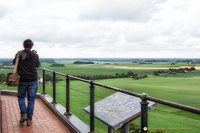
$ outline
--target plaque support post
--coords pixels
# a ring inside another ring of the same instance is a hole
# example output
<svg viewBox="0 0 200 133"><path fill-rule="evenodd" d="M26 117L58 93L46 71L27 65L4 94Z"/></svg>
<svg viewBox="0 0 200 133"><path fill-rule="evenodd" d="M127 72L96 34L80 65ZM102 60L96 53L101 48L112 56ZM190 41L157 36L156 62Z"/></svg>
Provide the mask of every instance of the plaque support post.
<svg viewBox="0 0 200 133"><path fill-rule="evenodd" d="M147 133L148 129L148 124L147 126L148 118L148 106L149 102L148 104L146 97L147 97L147 94L143 93L141 96L141 101L142 99L141 104L141 133Z"/></svg>
<svg viewBox="0 0 200 133"><path fill-rule="evenodd" d="M129 124L126 124L124 127L124 133L129 133Z"/></svg>
<svg viewBox="0 0 200 133"><path fill-rule="evenodd" d="M108 127L108 133L113 133L113 129L110 127Z"/></svg>

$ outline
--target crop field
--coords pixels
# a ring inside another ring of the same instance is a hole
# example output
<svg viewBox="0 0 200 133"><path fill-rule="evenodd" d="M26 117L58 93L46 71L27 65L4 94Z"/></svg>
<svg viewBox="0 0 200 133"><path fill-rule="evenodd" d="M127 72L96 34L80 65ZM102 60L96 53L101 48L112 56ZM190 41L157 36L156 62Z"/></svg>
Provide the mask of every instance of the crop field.
<svg viewBox="0 0 200 133"><path fill-rule="evenodd" d="M65 67L51 67L51 64L47 63L43 63L41 67L41 68L45 68L57 71L64 73L70 74L75 76L86 75L114 75L117 73L122 73L126 72L131 71L135 73L151 73L156 70L166 70L170 68L190 67L193 66L194 66L199 69L199 63L198 65L182 63L178 63L172 66L170 62L157 62L150 64L143 64L127 62L102 62L104 61L99 62L95 62L95 64L80 64L82 65L76 64L72 64L73 61L70 61L66 62L57 62L65 64Z"/></svg>
<svg viewBox="0 0 200 133"><path fill-rule="evenodd" d="M106 75L126 72L131 71L135 73L147 73L148 77L144 79L137 80L130 78L117 78L113 79L95 80L98 82L108 85L135 92L140 93L146 93L151 96L175 102L193 107L200 108L200 71L198 70L190 72L185 73L169 74L159 76L155 76L151 73L156 70L153 68L172 68L171 64L167 62L158 62L151 64L139 64L127 62L109 62L110 64L105 65L106 62L98 62L94 64L75 65L70 62L58 62L60 63L64 63L66 67L51 67L51 64L43 63L41 67L43 67L60 72L78 76L79 75L98 75L102 74ZM168 133L199 133L200 129L200 116L190 113L169 107L157 104L157 108L149 112L149 127L150 131L155 131L159 130ZM89 84L84 83L79 81L70 81L70 95L71 101L70 106L71 112L77 116L82 120L89 125L89 115L82 109L89 105ZM60 81L56 83L56 94L58 102L65 106L65 81ZM95 87L95 101L98 101L116 92L100 87ZM95 124L96 131L99 133L103 133L107 132L107 127L103 123L96 119ZM190 67L195 65L189 65L185 63L178 63L172 67L177 68L184 66ZM52 96L52 84L46 86L47 93ZM16 87L8 87L5 85L1 84L0 88L7 89L16 90ZM134 120L133 123L140 124L140 118ZM5 69L0 71L0 73L6 73L11 70L8 70ZM42 85L40 85L38 92L42 92ZM142 69L130 69L130 67L136 67ZM42 72L39 72L40 77ZM126 68L119 68L121 67L128 67ZM197 64L196 67L200 67Z"/></svg>

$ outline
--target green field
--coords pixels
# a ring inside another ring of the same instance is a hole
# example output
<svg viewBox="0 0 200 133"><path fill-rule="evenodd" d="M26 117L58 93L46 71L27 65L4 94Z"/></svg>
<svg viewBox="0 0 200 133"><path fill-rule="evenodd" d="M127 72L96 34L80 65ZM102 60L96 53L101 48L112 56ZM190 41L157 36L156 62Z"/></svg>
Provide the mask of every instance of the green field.
<svg viewBox="0 0 200 133"><path fill-rule="evenodd" d="M172 66L170 62L157 62L150 64L142 64L127 62L109 62L109 66L104 64L108 62L95 62L95 64L81 64L83 65L72 64L73 61L69 61L67 62L57 62L59 63L63 63L65 64L65 68L63 70L63 67L51 67L51 64L47 63L43 63L41 67L42 68L46 68L64 73L65 73L77 76L84 75L115 75L115 73L121 73L131 71L137 73L151 73L156 70L154 69L152 68L175 68L183 66L190 66L188 67L195 66L195 65L191 65L186 63L177 63L177 64ZM141 69L134 69L134 67L138 67ZM129 67L123 69L119 67ZM195 64L197 65L196 66L200 66L199 64ZM131 68L132 66L133 68L133 69ZM145 69L148 68L150 69Z"/></svg>
<svg viewBox="0 0 200 133"><path fill-rule="evenodd" d="M160 76L154 76L150 73L155 70L147 69L149 70L143 69L138 70L130 69L123 69L109 68L105 67L104 63L100 62L99 64L91 65L74 65L69 62L65 63L65 68L55 68L50 67L50 64L42 64L42 67L44 67L55 70L60 72L67 73L74 75L91 74L115 74L116 72L120 73L130 71L130 70L136 73L139 72L144 72L149 74L148 78L137 80L130 78L107 79L103 80L97 80L96 82L104 83L105 84L123 89L139 93L146 93L151 96L191 106L198 108L200 108L200 71L190 72L181 74ZM179 110L169 107L161 105L157 105L156 109L155 109L149 113L149 127L151 131L162 130L168 133L200 133L200 116L194 114ZM70 81L71 97L71 105L70 105L72 113L79 117L82 120L89 125L89 115L82 110L89 105L89 84L84 83L79 81ZM58 102L65 106L65 81L59 81L56 85L57 92L56 93ZM95 101L100 100L116 92L100 87L95 87ZM165 63L145 64L137 64L138 66L143 67L169 67L171 64L163 62ZM107 132L107 127L99 121L97 120L95 121L96 127L96 131L100 133ZM134 63L122 62L118 62L118 66L130 66ZM46 92L52 96L52 85L47 85ZM7 89L11 89L16 90L16 87L8 87L2 84L0 88ZM181 63L174 67L186 66L187 64ZM140 120L138 119L133 122L139 124L140 124ZM38 92L41 92L42 88L40 84ZM5 73L9 70L2 70L1 73Z"/></svg>

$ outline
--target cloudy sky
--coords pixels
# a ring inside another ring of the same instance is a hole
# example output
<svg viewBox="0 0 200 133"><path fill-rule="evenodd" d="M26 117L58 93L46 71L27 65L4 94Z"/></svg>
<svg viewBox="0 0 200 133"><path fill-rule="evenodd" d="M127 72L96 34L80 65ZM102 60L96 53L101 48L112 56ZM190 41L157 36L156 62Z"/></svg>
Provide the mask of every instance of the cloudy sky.
<svg viewBox="0 0 200 133"><path fill-rule="evenodd" d="M134 58L141 57L158 58L162 57L195 58L200 58L200 0L0 0L0 58L8 58L13 57L18 50L22 49L22 41L28 38L32 39L35 43L34 49L37 50L40 57L56 58L63 57L129 57Z"/></svg>

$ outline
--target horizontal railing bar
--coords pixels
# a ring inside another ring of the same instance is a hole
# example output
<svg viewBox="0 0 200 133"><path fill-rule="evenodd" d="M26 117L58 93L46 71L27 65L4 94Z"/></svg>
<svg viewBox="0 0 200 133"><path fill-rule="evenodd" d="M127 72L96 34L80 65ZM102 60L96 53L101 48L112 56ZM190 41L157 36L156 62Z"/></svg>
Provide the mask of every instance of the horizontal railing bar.
<svg viewBox="0 0 200 133"><path fill-rule="evenodd" d="M77 77L69 75L68 74L69 78L81 81L88 83L90 83L90 80L88 80Z"/></svg>
<svg viewBox="0 0 200 133"><path fill-rule="evenodd" d="M54 73L52 72L55 72L55 74L59 74L58 75L66 77L68 75L66 74L65 74L51 70L47 69L45 69L46 71ZM43 68L43 70L44 70L44 69Z"/></svg>
<svg viewBox="0 0 200 133"><path fill-rule="evenodd" d="M68 74L64 74L59 72L54 72L57 74L61 76L62 76L66 77L67 75Z"/></svg>
<svg viewBox="0 0 200 133"><path fill-rule="evenodd" d="M161 104L172 107L183 110L197 114L200 114L200 109L184 105L180 104L165 100L156 98L155 97L147 96L146 98L147 100L155 102ZM121 92L129 95L139 97L140 99L141 95L142 94L139 94L129 91L106 85L96 82L93 82L93 84L98 86L106 88L112 90L119 92ZM84 79L77 77L69 75L68 76L69 78L81 81L88 83L92 82L89 80ZM64 76L65 76L66 78L67 74L65 74L44 68L40 68L37 70L45 70L49 72L54 72L59 75ZM10 68L2 68L5 69L12 69Z"/></svg>
<svg viewBox="0 0 200 133"><path fill-rule="evenodd" d="M114 87L113 87L99 83L95 82L93 82L94 84L95 85L109 89L113 90L127 94L133 96L140 97L141 95L136 93L125 90Z"/></svg>
<svg viewBox="0 0 200 133"><path fill-rule="evenodd" d="M181 104L176 103L169 101L156 98L149 96L147 96L146 99L154 102L162 104L168 106L183 110L194 113L199 114L200 114L200 109L199 109L192 107Z"/></svg>
<svg viewBox="0 0 200 133"><path fill-rule="evenodd" d="M44 68L46 71L54 73L53 72L55 71L47 69Z"/></svg>

